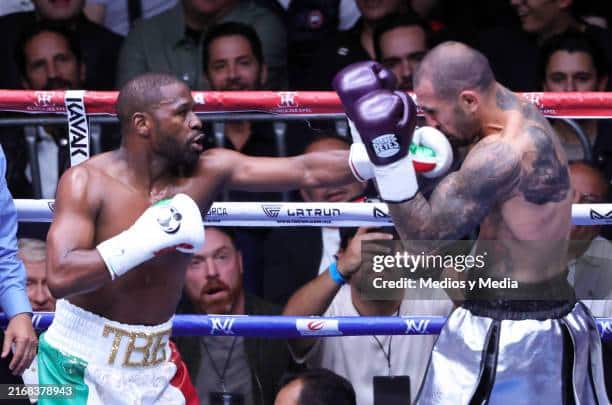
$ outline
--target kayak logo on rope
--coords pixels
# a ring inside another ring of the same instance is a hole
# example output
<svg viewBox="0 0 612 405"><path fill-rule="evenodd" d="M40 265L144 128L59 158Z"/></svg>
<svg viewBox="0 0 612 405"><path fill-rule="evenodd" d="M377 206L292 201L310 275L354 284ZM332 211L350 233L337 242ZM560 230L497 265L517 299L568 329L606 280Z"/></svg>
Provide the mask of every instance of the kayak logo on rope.
<svg viewBox="0 0 612 405"><path fill-rule="evenodd" d="M90 155L89 146L89 140L90 134L86 114L84 99L84 91L66 91L65 104L68 115L68 119L69 141L71 166L75 166L80 163L88 159Z"/></svg>
<svg viewBox="0 0 612 405"><path fill-rule="evenodd" d="M278 217L282 207L282 205L261 205L262 209L265 215L270 218L276 218Z"/></svg>
<svg viewBox="0 0 612 405"><path fill-rule="evenodd" d="M308 318L304 319L296 319L296 330L303 336L338 336L343 334L339 329L339 321L336 319L317 319L319 318L311 319Z"/></svg>
<svg viewBox="0 0 612 405"><path fill-rule="evenodd" d="M590 209L590 219L598 221L598 224L612 224L612 210L607 212L608 213L600 213L593 209Z"/></svg>

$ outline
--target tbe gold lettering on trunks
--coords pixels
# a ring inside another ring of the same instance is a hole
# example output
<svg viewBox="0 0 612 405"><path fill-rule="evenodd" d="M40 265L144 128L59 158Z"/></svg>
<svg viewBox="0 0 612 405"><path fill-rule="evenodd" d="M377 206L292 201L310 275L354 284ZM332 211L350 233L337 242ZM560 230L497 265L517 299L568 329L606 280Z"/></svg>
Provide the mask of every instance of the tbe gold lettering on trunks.
<svg viewBox="0 0 612 405"><path fill-rule="evenodd" d="M123 361L122 366L127 367L143 367L156 365L166 360L166 354L165 347L170 336L170 330L166 330L156 333L134 332L129 332L125 330L107 325L105 325L103 332L103 337L106 337L110 334L114 334L113 341L110 354L108 358L108 365L114 364L120 346L125 336L127 339L127 345ZM133 361L132 356L135 352L141 354L139 361Z"/></svg>

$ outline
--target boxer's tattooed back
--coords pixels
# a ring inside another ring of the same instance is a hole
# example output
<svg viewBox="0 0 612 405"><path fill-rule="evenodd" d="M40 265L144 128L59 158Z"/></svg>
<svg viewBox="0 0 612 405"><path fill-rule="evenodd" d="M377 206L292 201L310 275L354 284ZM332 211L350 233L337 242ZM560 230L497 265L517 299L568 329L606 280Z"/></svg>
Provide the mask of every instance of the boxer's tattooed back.
<svg viewBox="0 0 612 405"><path fill-rule="evenodd" d="M533 144L534 150L525 152L523 159L523 174L522 174L519 189L527 201L540 205L550 202L559 202L566 198L570 186L568 169L567 165L561 161L557 154L554 143L550 135L542 127L536 126L529 126L527 130L530 140Z"/></svg>

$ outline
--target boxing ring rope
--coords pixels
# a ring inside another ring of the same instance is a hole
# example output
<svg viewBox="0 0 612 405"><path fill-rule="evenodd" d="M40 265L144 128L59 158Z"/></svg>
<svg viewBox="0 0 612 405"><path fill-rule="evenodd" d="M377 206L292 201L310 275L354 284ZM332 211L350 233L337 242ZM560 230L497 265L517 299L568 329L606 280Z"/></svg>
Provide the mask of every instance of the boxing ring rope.
<svg viewBox="0 0 612 405"><path fill-rule="evenodd" d="M203 217L204 224L212 226L245 226L268 227L299 226L324 226L345 227L368 226L388 226L393 224L386 203L296 203L255 202L251 203L227 202L215 202ZM575 225L607 225L612 224L612 204L573 204L572 209L572 220ZM15 199L19 222L52 222L54 207L54 200Z"/></svg>
<svg viewBox="0 0 612 405"><path fill-rule="evenodd" d="M328 115L336 117L345 113L336 92L283 91L235 91L229 92L207 91L193 91L194 111L201 113L211 113L256 112L273 114L285 117L301 116L305 118L312 116L320 117ZM67 106L66 98L79 99L87 115L115 115L115 103L118 92L70 91L60 91L0 90L0 110L29 113L55 113L73 115L79 111ZM532 92L519 94L540 109L545 116L571 118L612 118L612 93L600 92L571 93L573 92L553 93ZM417 101L415 95L409 94Z"/></svg>
<svg viewBox="0 0 612 405"><path fill-rule="evenodd" d="M424 335L439 334L446 321L446 317L438 316L368 317L364 316L342 317L317 317L271 316L217 315L185 315L180 314L174 316L173 325L173 336L198 336L207 335L288 338L313 337L380 335ZM37 330L45 330L52 323L54 313L50 312L38 312L33 315L32 323ZM597 327L603 341L612 341L612 318L596 318ZM3 315L0 319L0 326L5 327L8 321Z"/></svg>

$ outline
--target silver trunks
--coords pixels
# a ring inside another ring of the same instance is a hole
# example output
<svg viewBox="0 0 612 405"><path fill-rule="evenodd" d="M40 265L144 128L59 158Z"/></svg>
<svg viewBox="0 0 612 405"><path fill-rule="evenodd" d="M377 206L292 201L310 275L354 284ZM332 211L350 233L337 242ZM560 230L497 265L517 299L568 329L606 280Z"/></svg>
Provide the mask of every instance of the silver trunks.
<svg viewBox="0 0 612 405"><path fill-rule="evenodd" d="M511 320L475 315L472 310L460 307L451 314L434 347L427 372L415 403L419 405L438 404L450 405L473 404L503 405L552 404L602 405L609 404L604 385L600 336L595 323L587 308L581 302L569 304L564 312L549 319L533 319Z"/></svg>

